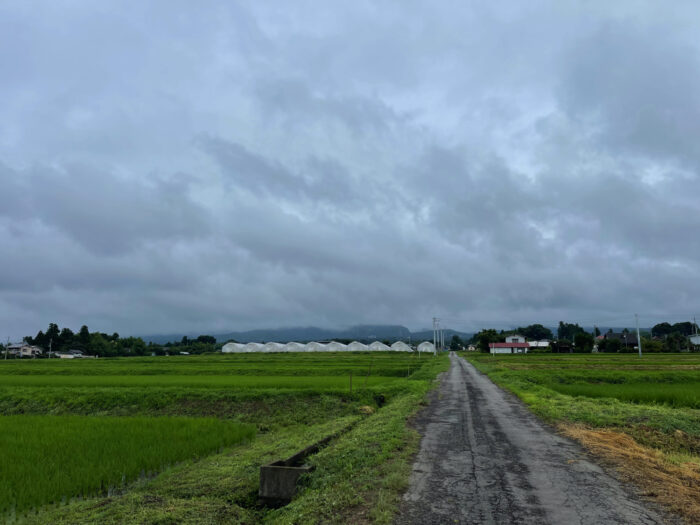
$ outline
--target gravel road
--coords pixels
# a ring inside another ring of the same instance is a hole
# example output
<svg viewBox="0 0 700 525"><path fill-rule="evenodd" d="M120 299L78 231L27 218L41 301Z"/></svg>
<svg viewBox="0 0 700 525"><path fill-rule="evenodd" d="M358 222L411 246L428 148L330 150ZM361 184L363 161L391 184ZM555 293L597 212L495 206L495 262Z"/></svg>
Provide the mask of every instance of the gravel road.
<svg viewBox="0 0 700 525"><path fill-rule="evenodd" d="M563 524L648 524L677 523L634 496L632 492L597 466L579 445L559 435L529 412L517 398L503 391L463 359L451 354L451 365L429 406L419 415L416 423L422 438L420 450L413 467L409 488L401 504L396 524Z"/></svg>

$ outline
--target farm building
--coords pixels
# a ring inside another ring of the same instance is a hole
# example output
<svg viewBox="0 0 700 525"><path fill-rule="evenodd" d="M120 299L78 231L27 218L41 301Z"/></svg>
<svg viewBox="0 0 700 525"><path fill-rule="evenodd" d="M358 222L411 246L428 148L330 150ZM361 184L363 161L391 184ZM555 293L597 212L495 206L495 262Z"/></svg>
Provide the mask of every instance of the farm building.
<svg viewBox="0 0 700 525"><path fill-rule="evenodd" d="M514 334L506 337L506 342L502 343L489 343L490 353L495 354L506 354L527 353L530 346L526 341L524 337L518 334Z"/></svg>
<svg viewBox="0 0 700 525"><path fill-rule="evenodd" d="M311 342L306 345L305 346L306 351L309 352L320 352L325 351L325 349L326 345L316 342Z"/></svg>
<svg viewBox="0 0 700 525"><path fill-rule="evenodd" d="M346 351L348 350L348 346L344 344L334 341L333 341L326 345L326 351L331 352L337 352Z"/></svg>
<svg viewBox="0 0 700 525"><path fill-rule="evenodd" d="M407 344L401 341L398 341L393 344L390 347L392 351L411 352L414 350Z"/></svg>
<svg viewBox="0 0 700 525"><path fill-rule="evenodd" d="M362 343L355 341L354 341L347 345L347 350L350 351L368 351L368 346Z"/></svg>
<svg viewBox="0 0 700 525"><path fill-rule="evenodd" d="M43 352L42 348L37 346L29 345L25 343L17 343L8 345L7 350L10 355L15 355L19 357L35 357L42 354Z"/></svg>
<svg viewBox="0 0 700 525"><path fill-rule="evenodd" d="M378 341L374 341L368 347L370 351L390 351L390 347L383 343Z"/></svg>
<svg viewBox="0 0 700 525"><path fill-rule="evenodd" d="M284 351L287 352L302 352L306 351L306 345L296 342L290 342L285 345L284 346Z"/></svg>

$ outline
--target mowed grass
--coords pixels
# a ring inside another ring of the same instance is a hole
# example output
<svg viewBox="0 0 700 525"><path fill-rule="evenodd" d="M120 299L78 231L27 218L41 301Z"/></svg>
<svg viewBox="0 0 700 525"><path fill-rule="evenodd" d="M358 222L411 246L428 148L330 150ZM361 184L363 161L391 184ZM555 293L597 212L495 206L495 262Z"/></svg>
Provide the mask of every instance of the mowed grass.
<svg viewBox="0 0 700 525"><path fill-rule="evenodd" d="M220 449L253 438L255 434L254 426L208 418L91 417L79 416L0 416L0 509L5 512L13 508L18 512L78 496L89 496L104 492L113 487L120 487L144 474L156 473L167 466L187 459L204 456Z"/></svg>

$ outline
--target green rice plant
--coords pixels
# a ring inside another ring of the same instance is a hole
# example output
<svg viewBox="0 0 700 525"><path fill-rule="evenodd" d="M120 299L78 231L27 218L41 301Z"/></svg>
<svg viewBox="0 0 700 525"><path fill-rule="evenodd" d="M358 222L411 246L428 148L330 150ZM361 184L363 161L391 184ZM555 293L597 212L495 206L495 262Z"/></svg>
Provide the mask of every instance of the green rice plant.
<svg viewBox="0 0 700 525"><path fill-rule="evenodd" d="M149 387L168 388L172 387L181 388L250 389L304 390L327 391L347 390L349 386L349 376L281 376L253 375L238 376L233 375L78 375L0 375L0 387L111 387L138 388ZM356 389L363 386L390 385L401 378L374 375L363 379L362 384L355 384ZM363 377L359 374L356 378Z"/></svg>
<svg viewBox="0 0 700 525"><path fill-rule="evenodd" d="M633 383L619 384L604 384L576 383L574 384L552 384L548 386L558 392L572 396L582 396L594 398L614 398L624 402L639 403L650 403L667 405L673 407L700 408L700 383L658 384Z"/></svg>
<svg viewBox="0 0 700 525"><path fill-rule="evenodd" d="M424 354L419 358L417 354L397 352L355 352L327 353L214 354L185 356L170 356L64 360L60 359L0 360L0 375L178 375L241 375L324 376L337 375L342 376L367 374L371 365L371 375L399 377L405 377L407 368L414 369L433 358Z"/></svg>
<svg viewBox="0 0 700 525"><path fill-rule="evenodd" d="M203 456L217 450L255 437L254 426L208 418L162 417L158 418L138 417L28 416L18 416L0 416L0 512L5 513L13 510L20 512L46 504L56 504L74 497L84 497L101 493L123 486L142 475L153 474L174 463Z"/></svg>

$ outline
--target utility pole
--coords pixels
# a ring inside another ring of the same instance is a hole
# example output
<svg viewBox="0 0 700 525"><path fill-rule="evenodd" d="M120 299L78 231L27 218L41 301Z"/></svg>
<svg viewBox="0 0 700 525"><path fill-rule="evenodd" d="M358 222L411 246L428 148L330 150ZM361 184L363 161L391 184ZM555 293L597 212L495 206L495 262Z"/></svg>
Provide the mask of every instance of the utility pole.
<svg viewBox="0 0 700 525"><path fill-rule="evenodd" d="M9 345L10 343L10 339L8 336L7 341L7 343L5 349L5 360L7 360L8 356Z"/></svg>
<svg viewBox="0 0 700 525"><path fill-rule="evenodd" d="M51 358L52 348L52 337L50 340L49 348L49 352L48 356L49 360Z"/></svg>
<svg viewBox="0 0 700 525"><path fill-rule="evenodd" d="M642 355L642 346L639 328L639 325L638 314L635 314L636 328L638 343L638 350L639 356L641 359Z"/></svg>

